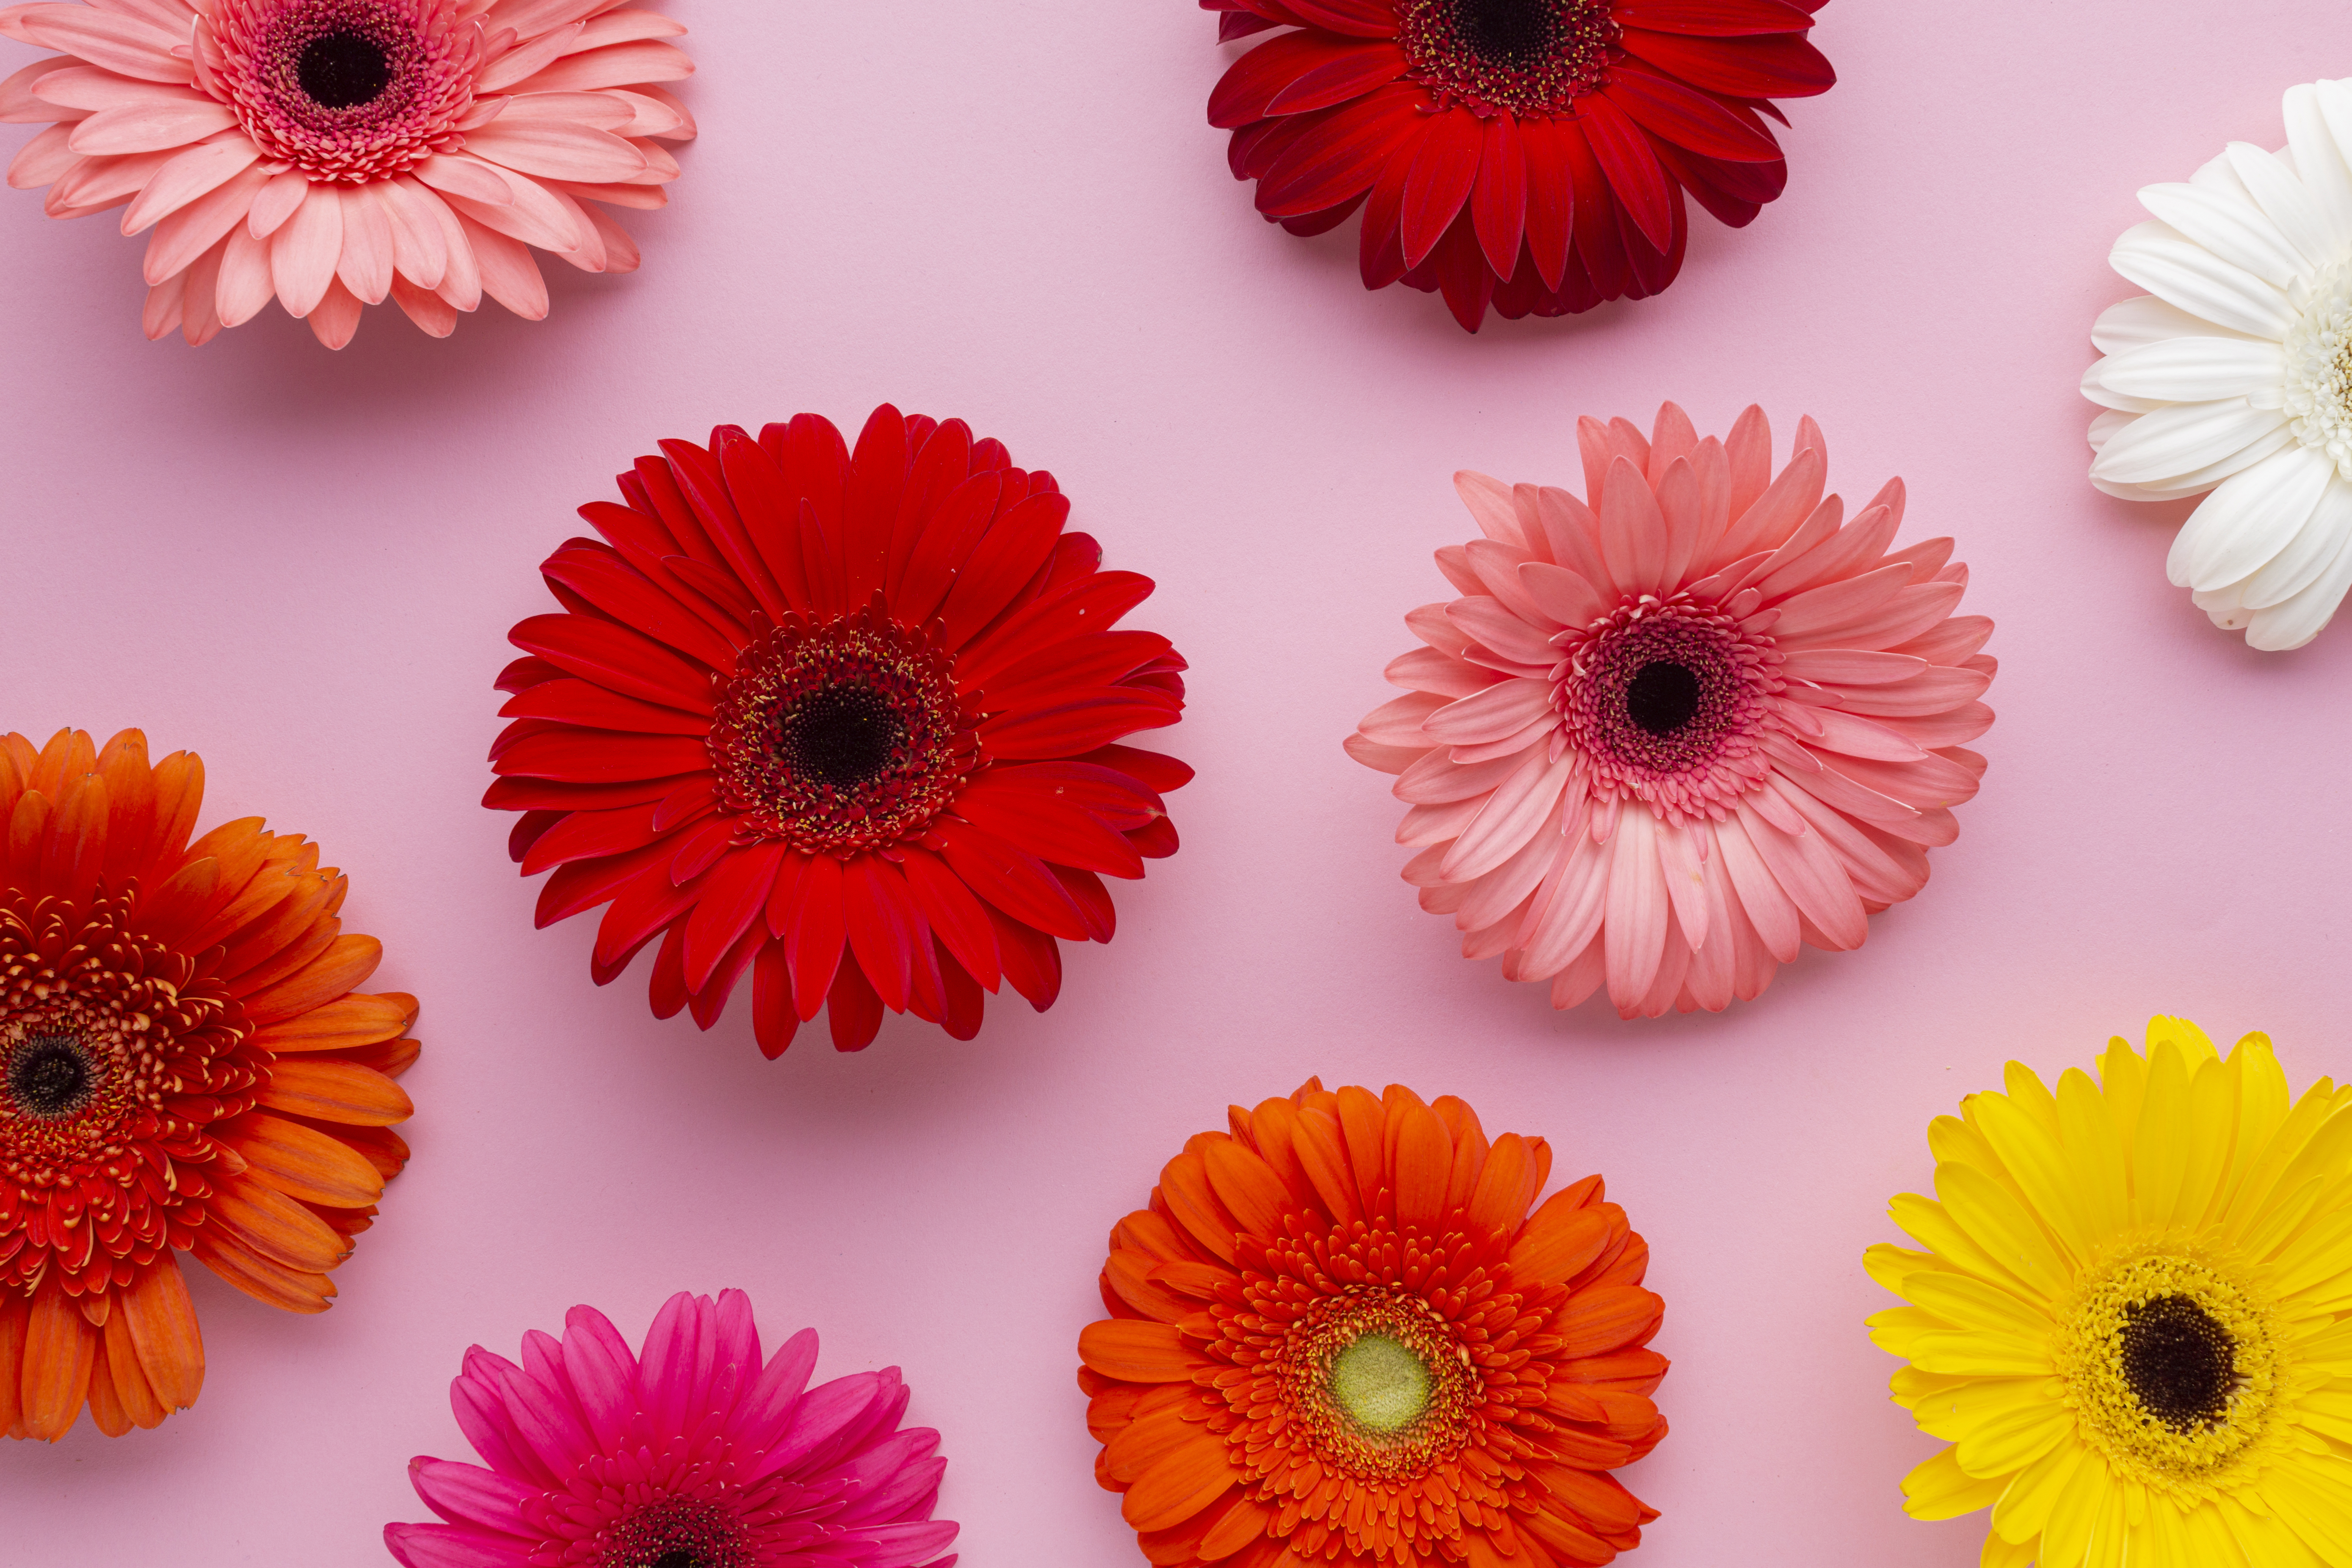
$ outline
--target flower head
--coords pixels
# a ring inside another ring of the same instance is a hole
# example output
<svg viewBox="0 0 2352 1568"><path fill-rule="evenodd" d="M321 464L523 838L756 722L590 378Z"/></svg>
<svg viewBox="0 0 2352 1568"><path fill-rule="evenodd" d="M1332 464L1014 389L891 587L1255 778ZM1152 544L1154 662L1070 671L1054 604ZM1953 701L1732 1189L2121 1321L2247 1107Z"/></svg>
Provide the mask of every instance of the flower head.
<svg viewBox="0 0 2352 1568"><path fill-rule="evenodd" d="M660 143L692 138L692 116L659 84L691 74L691 60L664 39L686 31L671 19L608 0L41 0L0 10L0 34L60 51L0 81L0 121L54 122L22 149L8 169L13 187L49 186L49 216L77 217L126 204L124 234L153 228L145 260L147 335L179 330L194 344L252 318L275 296L332 349L350 342L364 307L391 298L425 331L442 337L486 295L530 320L547 313L547 290L530 249L542 248L589 272L634 270L639 253L599 205L659 208L679 167Z"/></svg>
<svg viewBox="0 0 2352 1568"><path fill-rule="evenodd" d="M411 1101L393 1080L416 1058L414 996L354 993L378 964L380 942L340 931L346 879L299 837L267 834L257 817L227 823L190 843L204 789L201 762L183 752L150 767L143 735L126 730L100 750L80 731L62 731L38 752L20 734L0 738L0 813L8 828L0 861L0 1428L12 1437L62 1438L84 1405L109 1436L153 1426L195 1400L204 1377L203 1342L175 1255L187 1250L237 1289L289 1311L321 1312L336 1291L327 1276L347 1255L409 1151L390 1127L410 1116Z"/></svg>
<svg viewBox="0 0 2352 1568"><path fill-rule="evenodd" d="M2267 1568L2346 1561L2352 1475L2339 1409L2352 1404L2352 1364L2341 1349L2351 1329L2352 1093L2324 1079L2295 1100L2264 1036L2247 1035L2225 1059L2193 1023L2162 1016L2149 1023L2145 1053L2116 1037L2092 1076L2069 1068L2053 1092L2021 1063L2009 1064L2005 1093L1976 1093L1930 1130L1937 1199L1905 1194L1890 1211L1921 1249L1876 1245L1865 1259L1874 1278L1910 1304L1872 1319L1874 1342L1909 1363L1894 1379L1895 1399L1947 1447L1906 1479L1910 1513L1932 1521L1992 1509L1983 1562L1994 1568L2100 1563L2234 1563Z"/></svg>
<svg viewBox="0 0 2352 1568"><path fill-rule="evenodd" d="M2103 356L2084 374L2083 394L2105 410L2091 423L2092 483L2114 496L2151 500L2205 496L2173 541L2167 573L2220 627L2244 630L2249 646L2273 651L2303 647L2326 626L2352 585L2352 81L2324 81L2290 88L2283 100L2289 146L2282 153L2235 142L2185 183L2146 186L2138 199L2155 217L2126 231L2112 248L2111 266L2148 292L2103 311L2092 334Z"/></svg>
<svg viewBox="0 0 2352 1568"><path fill-rule="evenodd" d="M1835 74L1806 37L1822 0L1202 0L1222 15L1221 41L1286 28L1234 62L1211 94L1209 121L1233 132L1229 160L1236 179L1256 180L1259 213L1298 235L1322 234L1361 210L1361 273L1368 289L1399 282L1442 294L1461 326L1476 331L1489 305L1507 317L1555 316L1662 291L1680 270L1687 237L1685 194L1726 224L1742 227L1783 190L1787 167L1766 121L1781 117L1769 100L1826 92Z"/></svg>
<svg viewBox="0 0 2352 1568"><path fill-rule="evenodd" d="M1777 477L1764 416L1749 407L1726 440L1704 439L1670 403L1648 439L1624 420L1579 422L1589 505L1559 489L1458 474L1457 488L1486 537L1437 552L1439 568L1463 596L1412 611L1406 623L1427 646L1391 661L1387 678L1412 693L1368 714L1347 746L1360 762L1400 776L1394 794L1409 805L1398 841L1423 848L1403 871L1428 910L1454 914L1471 958L1504 955L1507 978L1550 981L1554 1005L1574 1006L1603 984L1624 1017L1724 1006L1759 994L1803 942L1842 951L1864 941L1867 915L1909 898L1927 880L1927 849L1956 837L1950 807L1973 796L1985 761L1962 746L1990 726L1988 618L1954 616L1968 576L1943 538L1891 552L1906 496L1895 479L1849 522L1838 496L1822 497L1826 447L1810 418Z"/></svg>
<svg viewBox="0 0 2352 1568"><path fill-rule="evenodd" d="M1231 1131L1200 1133L1165 1167L1149 1205L1115 1226L1100 1290L1110 1314L1079 1339L1090 1430L1105 1447L1097 1468L1152 1563L1179 1568L1446 1563L1538 1568L1608 1563L1655 1517L1607 1473L1647 1455L1667 1430L1651 1400L1668 1363L1645 1346L1661 1323L1662 1301L1642 1287L1649 1249L1594 1175L1560 1190L1529 1213L1549 1173L1549 1144L1511 1132L1489 1142L1470 1108L1452 1096L1426 1104L1407 1089L1325 1090L1313 1079L1290 1097L1230 1110Z"/></svg>
<svg viewBox="0 0 2352 1568"><path fill-rule="evenodd" d="M1152 590L1149 578L1101 570L1095 541L1063 530L1070 506L1049 474L1013 468L1001 443L885 405L869 419L853 454L831 423L809 414L751 435L724 426L705 447L673 440L617 481L629 503L581 509L605 541L570 540L541 569L566 612L526 619L511 636L528 653L500 677L512 722L496 743L488 806L525 812L511 846L527 876L554 868L538 905L541 925L607 902L592 972L606 984L658 937L650 990L659 1017L688 1006L708 1029L748 970L758 1041L773 1057L829 1002L832 1038L844 1050L871 1043L885 1010L912 1012L966 1039L980 1027L984 994L1006 982L1041 1011L1059 993L1059 940L1108 941L1114 910L1102 877L1135 878L1178 846L1160 795L1192 777L1181 762L1117 742L1181 716L1184 662L1163 636L1113 627Z"/></svg>
<svg viewBox="0 0 2352 1568"><path fill-rule="evenodd" d="M678 1293L663 1307L635 1355L604 1316L587 1305L571 1310L562 1339L535 1331L525 1336L521 1366L474 1346L450 1392L457 1420L486 1467L419 1456L409 1468L418 1497L447 1523L392 1523L383 1531L391 1553L409 1568L773 1568L805 1563L877 1568L952 1568L956 1524L931 1519L945 1463L936 1430L899 1427L909 1396L896 1367L807 1387L818 1350L815 1331L803 1329L764 1362L749 1298L729 1289L715 1300Z"/></svg>

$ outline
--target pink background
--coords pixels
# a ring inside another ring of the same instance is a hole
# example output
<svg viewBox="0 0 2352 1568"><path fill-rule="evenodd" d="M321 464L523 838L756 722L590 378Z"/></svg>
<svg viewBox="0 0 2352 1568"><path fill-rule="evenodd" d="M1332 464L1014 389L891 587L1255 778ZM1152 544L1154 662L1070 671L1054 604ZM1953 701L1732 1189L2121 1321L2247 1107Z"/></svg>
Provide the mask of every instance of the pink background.
<svg viewBox="0 0 2352 1568"><path fill-rule="evenodd" d="M254 812L319 838L354 880L346 919L387 944L379 983L424 998L414 1162L317 1320L278 1314L195 1273L211 1370L202 1404L152 1433L0 1452L10 1563L374 1564L383 1520L425 1517L403 1475L413 1453L466 1457L444 1391L467 1342L503 1350L588 1300L635 1335L671 1290L748 1288L771 1336L817 1324L829 1373L898 1362L951 1458L944 1500L972 1568L1140 1562L1092 1467L1073 1369L1108 1230L1188 1134L1307 1076L1465 1095L1489 1126L1549 1135L1564 1177L1601 1169L1654 1247L1673 1436L1627 1479L1659 1509L1643 1568L1847 1563L1972 1565L1982 1523L1906 1521L1895 1482L1932 1445L1910 1432L1860 1321L1887 1302L1858 1267L1890 1194L1927 1182L1926 1123L2018 1056L2052 1073L2160 1009L2273 1034L2297 1079L2345 1068L2348 623L2298 655L2252 655L2162 581L2174 509L2111 502L2088 488L2076 383L2095 310L2128 291L2103 265L2143 183L2184 177L2231 138L2280 142L2279 91L2343 59L2341 0L1832 3L1816 35L1844 82L1792 110L1790 194L1742 234L1699 217L1684 278L1661 300L1463 335L1428 296L1359 289L1352 232L1302 243L1257 221L1202 109L1227 51L1185 0L844 5L678 0L704 71L686 89L703 123L670 212L631 216L647 266L626 279L551 268L555 312L531 326L488 308L437 343L381 310L339 356L276 310L201 351L139 337L139 248L105 218L51 224L33 194L0 192L0 362L9 373L0 728L144 726L158 749L200 750L214 784L207 822ZM1162 584L1133 623L1171 634L1192 662L1192 715L1168 741L1202 775L1173 800L1184 851L1119 890L1118 940L1073 953L1055 1011L998 1006L973 1044L896 1020L866 1055L837 1058L816 1034L772 1065L753 1049L744 1002L710 1035L647 1015L643 971L593 989L587 919L540 933L482 792L507 626L550 605L534 565L655 439L817 409L851 426L882 399L972 424L1058 476L1110 561ZM1820 418L1850 501L1904 474L1914 536L1957 533L2001 660L1988 784L1920 899L1879 919L1860 953L1809 956L1730 1014L1628 1026L1467 963L1400 880L1388 783L1340 753L1412 606L1444 591L1428 552L1468 534L1450 472L1577 483L1576 415L1649 416L1670 395L1715 432L1758 399L1786 444L1801 412Z"/></svg>

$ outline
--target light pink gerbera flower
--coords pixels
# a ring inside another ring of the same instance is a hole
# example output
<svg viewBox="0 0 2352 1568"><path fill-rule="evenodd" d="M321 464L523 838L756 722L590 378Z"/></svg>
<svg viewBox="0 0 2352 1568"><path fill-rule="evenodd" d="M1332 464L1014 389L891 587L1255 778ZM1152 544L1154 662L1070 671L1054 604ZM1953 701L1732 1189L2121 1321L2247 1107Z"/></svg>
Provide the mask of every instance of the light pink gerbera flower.
<svg viewBox="0 0 2352 1568"><path fill-rule="evenodd" d="M778 1568L803 1564L854 1568L952 1568L955 1558L934 1559L955 1540L957 1524L931 1519L945 1463L936 1430L898 1427L909 1396L896 1367L806 1387L818 1351L814 1331L802 1330L763 1363L751 1302L741 1290L723 1290L716 1300L680 1293L665 1303L635 1356L609 1321L590 1306L572 1308L562 1340L535 1330L525 1336L521 1366L474 1346L451 1390L458 1424L488 1468L419 1456L409 1467L415 1489L447 1524L388 1523L385 1544L406 1568Z"/></svg>
<svg viewBox="0 0 2352 1568"><path fill-rule="evenodd" d="M689 76L693 63L667 39L686 30L673 19L609 0L47 0L0 9L0 35L61 52L0 79L0 121L52 121L8 165L12 187L48 186L47 214L71 218L126 205L123 233L147 231L145 330L152 339L177 328L194 344L254 317L274 296L331 349L350 342L363 307L391 298L428 334L444 336L487 295L527 320L544 317L549 300L532 246L591 272L631 272L638 249L600 205L659 208L679 166L660 142L693 137L691 114L658 83Z"/></svg>
<svg viewBox="0 0 2352 1568"><path fill-rule="evenodd" d="M1889 552L1905 501L1895 479L1850 523L1836 495L1823 499L1826 446L1811 419L1802 421L1790 463L1773 476L1766 418L1750 406L1724 440L1699 438L1682 410L1666 404L1649 439L1624 419L1578 425L1589 503L1559 489L1457 474L1456 488L1486 537L1437 551L1438 566L1463 597L1413 610L1406 623L1428 645L1391 662L1386 677L1412 692L1368 714L1347 747L1359 761L1400 776L1394 793L1410 805L1398 840L1424 849L1404 869L1429 911L1454 914L1470 958L1502 956L1507 978L1550 982L1554 1006L1574 1006L1602 985L1625 1017L1724 1007L1759 994L1804 941L1832 951L1861 945L1868 915L1913 896L1928 878L1926 850L1957 837L1951 807L1974 795L1985 761L1961 745L1989 728L1989 618L1953 616L1968 576L1943 538Z"/></svg>

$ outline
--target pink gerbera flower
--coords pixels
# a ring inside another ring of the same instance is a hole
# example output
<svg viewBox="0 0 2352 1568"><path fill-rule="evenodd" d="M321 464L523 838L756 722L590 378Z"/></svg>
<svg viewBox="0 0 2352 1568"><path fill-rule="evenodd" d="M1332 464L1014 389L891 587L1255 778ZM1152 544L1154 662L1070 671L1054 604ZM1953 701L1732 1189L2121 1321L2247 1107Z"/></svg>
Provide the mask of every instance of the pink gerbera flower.
<svg viewBox="0 0 2352 1568"><path fill-rule="evenodd" d="M9 164L12 187L49 186L48 215L72 218L125 205L123 233L147 231L145 331L153 339L177 328L194 344L252 318L275 296L332 349L351 341L363 307L392 298L425 332L443 337L486 295L530 320L546 315L549 296L530 247L544 248L588 272L630 272L639 264L635 243L598 205L659 208L679 166L660 142L693 137L691 114L658 83L689 76L693 63L666 38L686 31L673 19L609 0L47 0L0 9L0 34L59 52L0 80L0 121L52 121Z"/></svg>
<svg viewBox="0 0 2352 1568"><path fill-rule="evenodd" d="M713 1299L679 1293L663 1306L636 1356L604 1315L584 1304L570 1310L562 1340L535 1331L525 1336L522 1366L473 1346L451 1391L457 1422L488 1468L420 1457L411 1461L411 1481L446 1524L389 1523L385 1544L406 1568L782 1568L801 1564L856 1568L952 1568L955 1523L931 1520L944 1464L936 1430L898 1427L909 1396L896 1367L806 1387L818 1351L814 1331L802 1330L764 1363L748 1297L730 1289Z"/></svg>
<svg viewBox="0 0 2352 1568"><path fill-rule="evenodd" d="M1724 440L1700 439L1680 408L1665 405L1648 440L1628 421L1579 421L1588 503L1559 490L1460 473L1456 487L1486 537L1436 552L1439 567L1463 597L1413 610L1406 623L1427 645L1391 662L1386 677L1412 692L1368 714L1347 747L1361 763L1400 775L1394 793L1410 805L1398 838L1423 849L1404 869L1429 911L1454 914L1470 958L1502 956L1507 978L1550 981L1554 1006L1574 1006L1603 984L1624 1017L1722 1007L1759 994L1804 942L1832 951L1861 945L1868 915L1913 896L1928 878L1926 850L1957 837L1950 807L1974 795L1985 760L1962 746L1990 725L1989 618L1954 616L1968 576L1943 538L1889 552L1905 505L1899 479L1847 523L1839 497L1823 498L1826 446L1811 419L1802 420L1790 463L1773 476L1767 420L1750 406Z"/></svg>

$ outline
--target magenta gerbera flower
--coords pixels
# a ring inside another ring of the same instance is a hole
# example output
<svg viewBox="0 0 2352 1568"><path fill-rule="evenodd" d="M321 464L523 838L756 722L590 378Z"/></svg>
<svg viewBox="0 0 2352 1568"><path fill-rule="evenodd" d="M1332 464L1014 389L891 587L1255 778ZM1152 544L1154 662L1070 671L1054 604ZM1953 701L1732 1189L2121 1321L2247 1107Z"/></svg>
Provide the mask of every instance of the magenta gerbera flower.
<svg viewBox="0 0 2352 1568"><path fill-rule="evenodd" d="M715 1300L679 1293L663 1306L636 1356L604 1315L583 1304L570 1310L562 1340L536 1331L525 1335L521 1366L474 1346L451 1390L457 1420L488 1468L419 1456L410 1467L415 1490L446 1524L388 1523L385 1543L406 1568L952 1568L956 1524L931 1519L944 1467L936 1430L899 1427L909 1396L896 1367L806 1386L818 1352L815 1331L803 1329L764 1363L748 1296L728 1289Z"/></svg>

